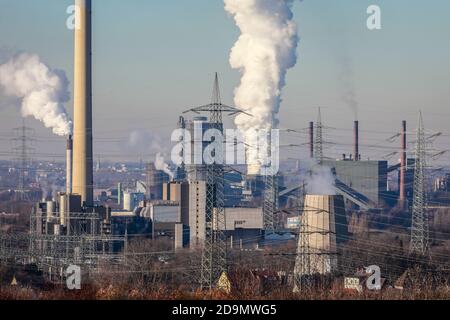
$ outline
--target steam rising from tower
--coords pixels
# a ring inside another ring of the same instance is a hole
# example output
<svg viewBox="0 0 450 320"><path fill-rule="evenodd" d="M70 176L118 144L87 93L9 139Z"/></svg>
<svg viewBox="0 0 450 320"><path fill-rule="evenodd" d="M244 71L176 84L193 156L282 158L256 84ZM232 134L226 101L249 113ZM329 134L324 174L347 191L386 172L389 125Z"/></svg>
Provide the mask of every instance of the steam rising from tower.
<svg viewBox="0 0 450 320"><path fill-rule="evenodd" d="M74 77L74 129L73 138L74 142L73 159L73 172L72 187L73 193L81 195L82 199L87 206L93 206L93 157L92 134L92 81L91 58L91 0L75 0L77 18L77 25L75 29Z"/></svg>
<svg viewBox="0 0 450 320"><path fill-rule="evenodd" d="M22 53L12 58L6 63L0 66L0 86L4 88L6 94L19 98L21 101L21 112L24 117L31 116L40 121L48 128L52 129L53 133L62 136L71 134L72 130L72 122L68 116L64 105L69 99L68 85L69 83L64 72L59 70L53 70L41 61L38 55L26 53Z"/></svg>
<svg viewBox="0 0 450 320"><path fill-rule="evenodd" d="M242 75L240 86L235 90L235 103L238 108L251 114L252 118L242 114L237 116L235 122L237 126L242 132L248 145L254 145L255 138L255 130L268 130L278 125L277 116L281 101L281 93L284 86L287 70L296 64L296 51L299 40L297 29L297 25L293 20L292 6L293 0L225 0L225 9L234 17L236 24L241 29L241 34L231 52L230 63L232 67L241 71ZM259 170L260 156L255 149L248 149L247 154L247 161L250 165L248 174L256 174Z"/></svg>

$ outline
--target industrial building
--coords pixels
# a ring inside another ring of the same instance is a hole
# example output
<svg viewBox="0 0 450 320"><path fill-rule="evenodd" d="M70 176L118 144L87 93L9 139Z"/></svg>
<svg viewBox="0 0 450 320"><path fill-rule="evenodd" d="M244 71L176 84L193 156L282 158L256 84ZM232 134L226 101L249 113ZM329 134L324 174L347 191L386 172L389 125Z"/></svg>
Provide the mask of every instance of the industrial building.
<svg viewBox="0 0 450 320"><path fill-rule="evenodd" d="M338 160L323 160L323 165L330 168L335 175L337 179L347 186L360 193L377 205L382 205L387 192L387 184L388 162L383 160L379 161L378 160L356 161L346 158Z"/></svg>
<svg viewBox="0 0 450 320"><path fill-rule="evenodd" d="M59 194L56 199L51 199L37 204L33 209L30 220L30 260L52 277L56 275L63 278L63 270L72 263L89 266L89 268L95 268L101 258L105 258L105 254L110 254L121 249L124 244L124 237L113 237L111 226L111 208L94 205L92 114L92 45L91 24L92 7L91 0L76 0L75 4L78 9L78 26L75 30L74 61L74 119L73 142L72 136L68 136L66 158L66 193Z"/></svg>

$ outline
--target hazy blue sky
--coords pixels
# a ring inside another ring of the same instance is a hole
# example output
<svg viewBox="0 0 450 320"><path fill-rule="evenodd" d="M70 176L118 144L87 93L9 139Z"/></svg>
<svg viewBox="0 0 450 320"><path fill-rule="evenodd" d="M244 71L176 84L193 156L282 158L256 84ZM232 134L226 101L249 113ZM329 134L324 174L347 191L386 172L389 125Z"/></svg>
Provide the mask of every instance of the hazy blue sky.
<svg viewBox="0 0 450 320"><path fill-rule="evenodd" d="M297 67L289 71L280 114L281 128L304 128L310 120L316 119L317 106L322 106L325 124L336 129L328 129L327 140L350 144L353 112L341 97L353 87L359 105L358 112L362 130L361 139L363 157L387 154L389 149L379 150L373 147L397 131L402 119L408 120L410 129L415 127L418 109L423 109L426 128L449 134L450 106L450 1L446 0L305 0L294 5L295 19L298 23L301 40ZM239 82L239 72L231 69L228 62L229 52L239 34L233 20L224 12L222 0L177 0L167 1L145 0L93 0L94 119L95 153L104 157L118 155L120 150L130 152L129 158L138 157L133 150L120 147L133 129L150 130L161 135L161 141L168 145L166 136L176 123L179 113L187 108L209 101L213 74L215 70L221 73L223 101L232 104L233 90ZM52 67L65 70L69 79L73 77L73 33L66 28L66 8L74 1L68 0L0 0L0 62L4 62L11 54L22 51L36 53ZM0 96L0 156L10 150L9 137L11 129L22 122L17 108L8 104L4 97ZM26 123L36 129L36 149L63 156L62 142L34 120L30 119ZM382 10L382 31L369 31L366 27L366 8L371 4L378 4ZM350 147L336 146L327 152L333 155L351 151ZM436 141L436 147L443 148L450 143L448 135ZM304 135L292 136L289 141L296 137L304 143ZM299 150L290 150L291 155L299 154ZM67 107L72 113L72 107L70 102ZM449 154L440 160L450 159Z"/></svg>

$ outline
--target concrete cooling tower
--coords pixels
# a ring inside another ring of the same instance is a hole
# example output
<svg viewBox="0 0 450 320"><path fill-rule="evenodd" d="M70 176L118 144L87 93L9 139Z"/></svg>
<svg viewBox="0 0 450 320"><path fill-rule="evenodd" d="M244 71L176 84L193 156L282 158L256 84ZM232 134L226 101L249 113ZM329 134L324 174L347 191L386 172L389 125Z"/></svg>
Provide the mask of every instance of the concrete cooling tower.
<svg viewBox="0 0 450 320"><path fill-rule="evenodd" d="M304 207L301 222L298 249L298 255L296 260L294 274L296 278L311 275L324 275L332 273L338 270L339 262L337 251L339 243L343 242L346 238L348 232L345 211L344 200L341 195L305 195Z"/></svg>

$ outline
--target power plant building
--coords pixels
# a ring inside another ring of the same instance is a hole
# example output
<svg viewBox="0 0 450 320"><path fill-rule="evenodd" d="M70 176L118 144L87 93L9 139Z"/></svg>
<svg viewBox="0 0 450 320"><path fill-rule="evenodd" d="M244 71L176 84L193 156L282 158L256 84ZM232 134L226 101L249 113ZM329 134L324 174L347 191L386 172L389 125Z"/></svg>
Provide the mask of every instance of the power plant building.
<svg viewBox="0 0 450 320"><path fill-rule="evenodd" d="M377 161L373 160L361 161L353 161L349 159L344 159L342 160L323 160L323 165L330 168L338 179L346 185L360 193L366 197L374 203L378 205L382 204L387 192L388 161Z"/></svg>

